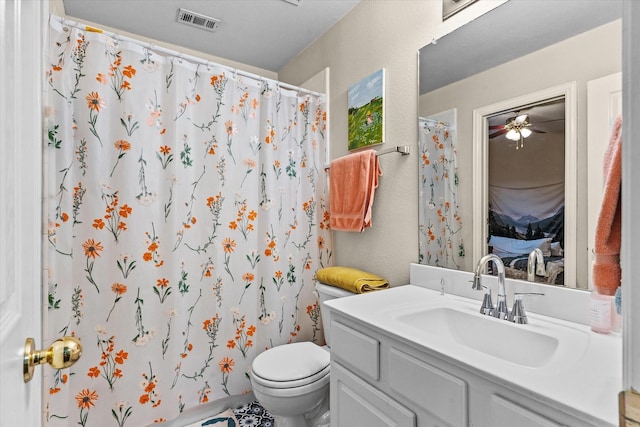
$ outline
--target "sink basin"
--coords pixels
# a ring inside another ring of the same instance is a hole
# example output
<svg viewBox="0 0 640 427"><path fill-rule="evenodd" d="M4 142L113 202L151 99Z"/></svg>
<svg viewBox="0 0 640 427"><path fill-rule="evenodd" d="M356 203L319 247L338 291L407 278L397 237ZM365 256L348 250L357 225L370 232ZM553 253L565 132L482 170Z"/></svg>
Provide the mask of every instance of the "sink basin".
<svg viewBox="0 0 640 427"><path fill-rule="evenodd" d="M411 328L418 328L426 335L431 335L447 341L453 340L457 344L524 367L537 368L544 366L552 359L559 346L559 341L557 337L538 332L526 325L516 325L506 321L482 315L464 307L432 307L416 312L398 315L396 320Z"/></svg>
<svg viewBox="0 0 640 427"><path fill-rule="evenodd" d="M390 333L405 341L477 369L481 367L486 372L494 372L519 378L526 373L538 379L567 373L580 365L589 351L594 337L588 327L532 312L527 313L529 324L519 324L479 314L481 301L450 294L444 294L413 285L407 285L365 295L342 298L326 302L330 308L361 320Z"/></svg>

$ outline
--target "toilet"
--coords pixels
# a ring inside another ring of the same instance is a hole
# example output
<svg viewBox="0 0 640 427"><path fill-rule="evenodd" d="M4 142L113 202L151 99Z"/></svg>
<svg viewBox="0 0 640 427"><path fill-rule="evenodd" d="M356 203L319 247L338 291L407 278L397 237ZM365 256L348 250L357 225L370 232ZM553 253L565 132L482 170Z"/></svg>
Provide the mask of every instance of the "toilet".
<svg viewBox="0 0 640 427"><path fill-rule="evenodd" d="M283 345L266 350L254 359L249 374L254 395L258 402L275 417L275 427L304 427L328 425L330 364L329 339L330 321L328 311L324 306L324 302L331 299L354 295L349 291L316 282L316 289L319 296L326 346L322 347L310 342L301 342Z"/></svg>

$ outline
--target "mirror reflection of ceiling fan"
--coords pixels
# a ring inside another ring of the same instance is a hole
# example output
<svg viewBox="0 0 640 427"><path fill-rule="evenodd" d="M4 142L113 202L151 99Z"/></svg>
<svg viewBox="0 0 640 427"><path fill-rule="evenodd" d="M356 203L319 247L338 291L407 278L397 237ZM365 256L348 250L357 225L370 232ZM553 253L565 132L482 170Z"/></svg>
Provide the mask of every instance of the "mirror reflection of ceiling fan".
<svg viewBox="0 0 640 427"><path fill-rule="evenodd" d="M534 133L547 133L544 131L533 127L529 120L529 114L520 114L516 113L516 115L507 119L505 125L499 125L489 126L490 131L496 131L488 135L490 139L498 136L503 135L508 139L516 142L516 149L522 148L524 145L524 140Z"/></svg>
<svg viewBox="0 0 640 427"><path fill-rule="evenodd" d="M564 122L564 101L560 99L533 106L527 109L529 111L514 110L496 116L490 120L489 133L489 138L492 139L504 135L507 139L515 142L515 149L523 148L525 139L529 137L534 133L543 134L558 128L554 122ZM499 124L500 120L504 120L504 124Z"/></svg>

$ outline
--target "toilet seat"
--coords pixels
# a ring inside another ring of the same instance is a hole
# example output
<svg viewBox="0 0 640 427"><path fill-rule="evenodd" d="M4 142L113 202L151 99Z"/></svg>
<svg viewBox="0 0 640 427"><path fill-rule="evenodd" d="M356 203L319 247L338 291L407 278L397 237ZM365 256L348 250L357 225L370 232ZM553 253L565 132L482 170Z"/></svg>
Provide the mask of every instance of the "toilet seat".
<svg viewBox="0 0 640 427"><path fill-rule="evenodd" d="M251 367L252 379L257 383L266 387L279 389L301 387L318 381L328 377L330 370L330 359L329 352L315 344L308 342L301 342L275 347L262 353L255 358Z"/></svg>

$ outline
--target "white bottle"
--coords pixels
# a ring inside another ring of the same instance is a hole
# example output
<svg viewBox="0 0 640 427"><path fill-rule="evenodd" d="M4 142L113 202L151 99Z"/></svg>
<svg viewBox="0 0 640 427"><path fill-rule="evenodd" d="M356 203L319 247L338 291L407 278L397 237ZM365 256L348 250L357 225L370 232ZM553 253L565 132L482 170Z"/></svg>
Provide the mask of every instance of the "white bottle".
<svg viewBox="0 0 640 427"><path fill-rule="evenodd" d="M590 320L591 328L594 332L606 334L611 333L612 321L612 298L608 296L600 294L594 289L591 294L590 313Z"/></svg>

